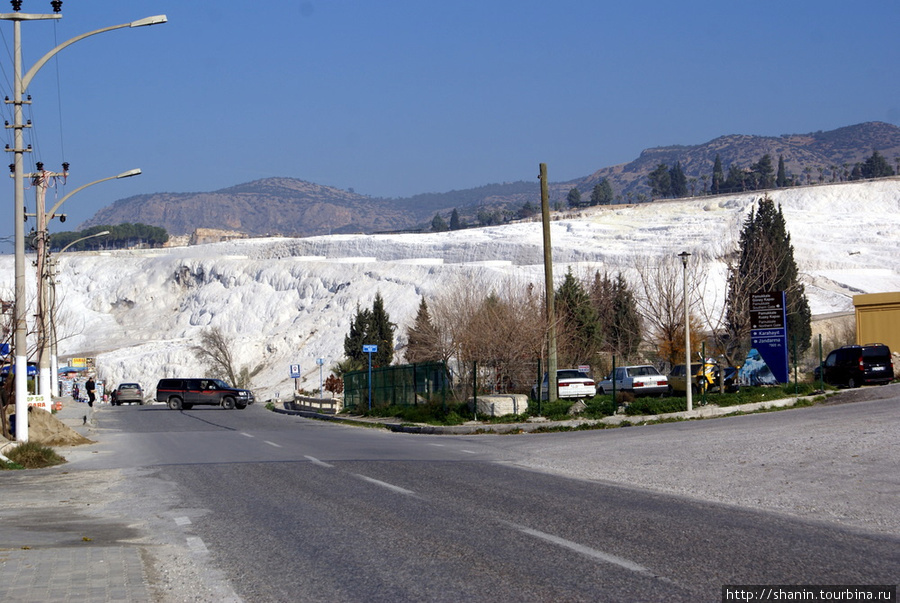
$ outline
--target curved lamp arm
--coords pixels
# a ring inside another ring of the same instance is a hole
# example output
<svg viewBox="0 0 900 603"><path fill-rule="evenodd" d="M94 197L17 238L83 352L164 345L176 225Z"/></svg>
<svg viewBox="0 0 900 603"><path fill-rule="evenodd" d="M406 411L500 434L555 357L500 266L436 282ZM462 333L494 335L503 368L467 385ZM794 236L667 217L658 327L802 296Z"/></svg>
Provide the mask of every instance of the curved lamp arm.
<svg viewBox="0 0 900 603"><path fill-rule="evenodd" d="M141 169L137 168L122 173L115 176L108 177L91 182L80 187L68 193L61 199L47 212L48 220L53 219L56 211L62 204L75 194L86 188L105 181L135 176L142 174Z"/></svg>

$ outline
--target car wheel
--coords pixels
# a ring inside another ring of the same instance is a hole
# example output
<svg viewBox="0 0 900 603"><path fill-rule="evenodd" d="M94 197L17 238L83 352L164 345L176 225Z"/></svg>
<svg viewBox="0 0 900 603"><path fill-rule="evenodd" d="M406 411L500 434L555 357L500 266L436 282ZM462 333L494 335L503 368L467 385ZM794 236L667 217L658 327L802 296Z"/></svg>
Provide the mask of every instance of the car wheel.
<svg viewBox="0 0 900 603"><path fill-rule="evenodd" d="M234 398L230 397L225 397L222 401L222 407L227 410L233 410L235 407L235 402Z"/></svg>
<svg viewBox="0 0 900 603"><path fill-rule="evenodd" d="M847 384L849 388L854 388L858 387L858 383L857 383L855 378L851 376L848 380Z"/></svg>
<svg viewBox="0 0 900 603"><path fill-rule="evenodd" d="M169 409L176 410L181 410L183 406L183 401L177 397L173 397L168 400L168 405Z"/></svg>

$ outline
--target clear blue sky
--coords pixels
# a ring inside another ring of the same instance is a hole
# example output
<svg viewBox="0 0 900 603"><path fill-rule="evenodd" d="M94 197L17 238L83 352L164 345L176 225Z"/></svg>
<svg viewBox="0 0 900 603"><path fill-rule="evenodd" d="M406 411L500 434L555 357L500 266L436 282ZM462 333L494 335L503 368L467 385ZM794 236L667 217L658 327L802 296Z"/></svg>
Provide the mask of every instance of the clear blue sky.
<svg viewBox="0 0 900 603"><path fill-rule="evenodd" d="M45 66L30 85L33 153L27 167L40 160L54 170L65 160L71 164L69 181L58 197L85 183L140 166L143 176L91 186L65 203L70 221L51 230L70 230L116 199L143 193L210 191L269 176L293 177L375 196L393 197L466 188L494 182L536 179L539 163L547 162L551 180L567 180L634 159L644 147L701 143L725 134L777 135L825 130L875 120L900 124L900 4L897 0L756 2L544 0L308 0L64 0L62 20L23 23L23 49L26 69L54 46L84 32L157 14L167 14L168 24L105 33L74 44ZM2 94L12 96L12 23L2 21ZM0 240L12 235L12 178L0 204ZM23 0L22 13L51 13L50 0ZM0 12L12 12L8 0L0 0ZM5 118L12 122L11 108L4 104Z"/></svg>

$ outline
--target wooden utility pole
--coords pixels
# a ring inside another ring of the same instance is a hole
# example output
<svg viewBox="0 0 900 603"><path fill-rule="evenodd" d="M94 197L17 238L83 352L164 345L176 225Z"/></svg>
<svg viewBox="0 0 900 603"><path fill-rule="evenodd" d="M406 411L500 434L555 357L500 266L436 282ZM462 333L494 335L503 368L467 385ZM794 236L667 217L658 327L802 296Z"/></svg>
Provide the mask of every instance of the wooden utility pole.
<svg viewBox="0 0 900 603"><path fill-rule="evenodd" d="M545 163L540 163L540 169L542 221L543 225L543 240L545 283L546 310L548 325L548 401L552 402L557 399L557 355L556 322L554 294L554 287L552 265L552 251L550 233L549 194L547 175L547 167ZM537 397L541 397L540 390Z"/></svg>

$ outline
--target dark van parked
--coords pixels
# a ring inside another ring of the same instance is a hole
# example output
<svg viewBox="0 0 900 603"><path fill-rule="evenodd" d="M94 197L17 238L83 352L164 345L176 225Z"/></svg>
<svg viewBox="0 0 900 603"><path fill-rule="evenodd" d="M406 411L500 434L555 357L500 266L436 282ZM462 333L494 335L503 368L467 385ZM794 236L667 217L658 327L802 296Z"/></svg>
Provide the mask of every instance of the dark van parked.
<svg viewBox="0 0 900 603"><path fill-rule="evenodd" d="M167 404L169 408L174 410L189 409L196 405L214 405L221 406L226 409L245 408L254 401L251 391L231 387L221 380L206 378L194 378L192 379L163 379L158 382L156 390L156 400Z"/></svg>
<svg viewBox="0 0 900 603"><path fill-rule="evenodd" d="M888 384L893 378L893 367L890 349L884 344L867 344L863 345L844 346L829 353L824 363L824 381L831 385L843 385L853 388L865 384Z"/></svg>

